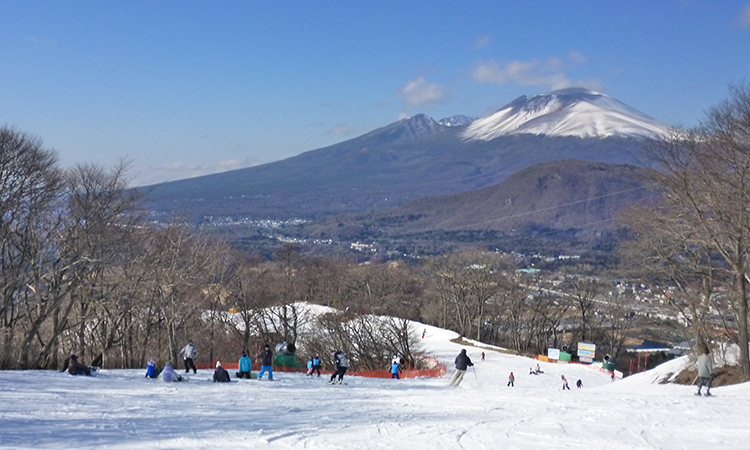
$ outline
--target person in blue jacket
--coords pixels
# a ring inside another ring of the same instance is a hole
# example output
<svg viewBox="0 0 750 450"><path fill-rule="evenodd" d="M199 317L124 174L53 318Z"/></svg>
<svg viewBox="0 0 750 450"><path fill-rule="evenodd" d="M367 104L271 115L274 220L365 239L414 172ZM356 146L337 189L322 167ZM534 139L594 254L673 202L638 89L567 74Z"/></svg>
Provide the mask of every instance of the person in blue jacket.
<svg viewBox="0 0 750 450"><path fill-rule="evenodd" d="M312 358L313 364L313 371L311 372L311 376L313 372L317 371L317 377L320 377L321 373L321 363L320 358L318 354L317 354Z"/></svg>
<svg viewBox="0 0 750 450"><path fill-rule="evenodd" d="M308 360L307 365L307 370L306 375L308 376L312 376L314 366L313 363L313 359L312 357Z"/></svg>
<svg viewBox="0 0 750 450"><path fill-rule="evenodd" d="M158 376L158 371L157 371L155 366L155 362L153 359L149 359L147 365L147 371L145 377L156 379Z"/></svg>
<svg viewBox="0 0 750 450"><path fill-rule="evenodd" d="M252 376L252 363L251 359L247 355L246 351L243 350L240 357L238 365L238 370L237 375L236 373L237 378L245 378L250 379Z"/></svg>
<svg viewBox="0 0 750 450"><path fill-rule="evenodd" d="M391 367L392 379L400 379L399 373L401 370L398 360L394 360Z"/></svg>

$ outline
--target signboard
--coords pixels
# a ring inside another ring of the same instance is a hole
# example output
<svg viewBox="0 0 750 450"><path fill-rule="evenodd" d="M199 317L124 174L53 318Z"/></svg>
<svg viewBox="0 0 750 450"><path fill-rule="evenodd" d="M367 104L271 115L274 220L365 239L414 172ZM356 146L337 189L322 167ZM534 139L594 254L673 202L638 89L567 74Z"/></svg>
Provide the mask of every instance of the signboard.
<svg viewBox="0 0 750 450"><path fill-rule="evenodd" d="M579 362L586 363L592 363L595 357L595 353L596 345L591 343L578 342L578 356Z"/></svg>
<svg viewBox="0 0 750 450"><path fill-rule="evenodd" d="M554 360L558 360L560 355L560 349L550 348L548 350L548 358Z"/></svg>

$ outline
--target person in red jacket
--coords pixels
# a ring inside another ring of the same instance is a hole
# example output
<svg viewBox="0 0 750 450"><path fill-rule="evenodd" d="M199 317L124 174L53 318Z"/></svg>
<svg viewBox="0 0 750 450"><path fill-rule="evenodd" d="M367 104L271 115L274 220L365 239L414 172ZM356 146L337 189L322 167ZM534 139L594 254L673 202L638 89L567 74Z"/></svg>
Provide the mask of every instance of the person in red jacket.
<svg viewBox="0 0 750 450"><path fill-rule="evenodd" d="M508 378L508 382L507 386L510 387L514 387L514 383L515 379L513 372L511 372Z"/></svg>

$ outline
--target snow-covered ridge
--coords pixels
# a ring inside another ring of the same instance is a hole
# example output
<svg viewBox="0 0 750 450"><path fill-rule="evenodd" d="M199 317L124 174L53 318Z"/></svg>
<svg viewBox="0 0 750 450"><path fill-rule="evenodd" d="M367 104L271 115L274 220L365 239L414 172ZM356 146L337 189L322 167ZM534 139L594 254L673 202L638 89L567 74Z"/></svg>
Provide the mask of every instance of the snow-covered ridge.
<svg viewBox="0 0 750 450"><path fill-rule="evenodd" d="M462 135L465 139L491 140L504 135L517 134L529 134L553 136L596 137L612 137L610 136L656 138L667 135L670 130L668 126L642 113L607 95L581 88L569 88L527 98L523 96L506 105L495 113L475 121L469 125Z"/></svg>

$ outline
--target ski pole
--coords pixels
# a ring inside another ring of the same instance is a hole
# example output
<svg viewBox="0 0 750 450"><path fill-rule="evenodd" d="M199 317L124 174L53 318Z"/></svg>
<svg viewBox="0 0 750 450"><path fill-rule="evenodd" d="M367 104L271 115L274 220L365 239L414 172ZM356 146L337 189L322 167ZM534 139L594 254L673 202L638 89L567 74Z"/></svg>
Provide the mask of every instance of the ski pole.
<svg viewBox="0 0 750 450"><path fill-rule="evenodd" d="M477 379L478 381L478 379L475 368L476 367L472 366L473 372L475 375L475 379Z"/></svg>

